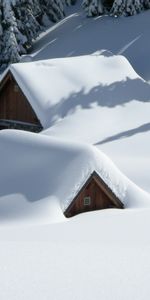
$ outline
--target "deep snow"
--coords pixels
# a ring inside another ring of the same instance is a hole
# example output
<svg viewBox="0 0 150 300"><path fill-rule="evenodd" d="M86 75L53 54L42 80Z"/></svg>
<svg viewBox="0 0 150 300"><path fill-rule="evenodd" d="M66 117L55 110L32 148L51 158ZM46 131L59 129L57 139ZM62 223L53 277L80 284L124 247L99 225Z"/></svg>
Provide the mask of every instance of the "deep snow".
<svg viewBox="0 0 150 300"><path fill-rule="evenodd" d="M66 220L62 213L67 208L78 192L93 172L95 170L114 193L122 202L126 208L139 208L150 207L150 196L128 180L102 152L95 147L87 144L76 143L59 140L55 138L50 138L47 136L13 130L4 130L0 132L0 141L1 145L0 150L1 165L0 184L1 188L0 193L0 218L5 224L9 222L15 223L27 221L29 224L34 223L51 223Z"/></svg>
<svg viewBox="0 0 150 300"><path fill-rule="evenodd" d="M79 142L86 142L95 145L109 156L128 177L146 191L150 192L149 177L149 170L150 165L149 156L149 133L150 125L149 121L150 109L150 85L135 72L131 65L124 56L111 54L110 52L102 50L91 55L47 60L12 65L10 69L16 79L36 112L44 128L49 128L42 133L54 137L67 139ZM136 147L136 156L134 150Z"/></svg>
<svg viewBox="0 0 150 300"><path fill-rule="evenodd" d="M110 99L112 95L117 98L117 104L121 104L110 108L108 102L106 108L103 104L101 97L100 91L95 90L88 94L88 108L81 112L76 111L82 103L86 101L82 93L78 95L82 100L77 109L73 106L72 111L70 106L71 117L65 118L62 124L58 124L50 129L50 134L60 136L70 137L91 143L96 145L109 156L126 175L143 189L150 192L149 175L150 164L149 153L150 146L149 143L150 136L149 131L150 127L149 116L149 88L146 84L139 85L139 80L131 81L127 80L115 85L110 85L108 89L101 91L101 93ZM66 18L52 27L45 33L41 37L35 44L30 55L33 60L40 60L59 57L72 57L78 55L92 54L96 52L100 52L104 49L113 53L125 56L129 61L136 72L146 80L150 81L150 62L149 58L150 48L149 34L150 22L150 12L149 10L133 17L126 17L114 18L107 16L102 16L94 18L86 18L83 11L75 6L73 8L69 8L70 12ZM89 107L93 105L92 97L96 98L98 106L97 109L98 113L93 113ZM96 120L91 122L91 129L86 130L87 124L85 118L89 120ZM133 93L127 95L132 85ZM83 115L86 116L82 122ZM118 89L122 92L118 94ZM101 109L99 114L98 108Z"/></svg>
<svg viewBox="0 0 150 300"><path fill-rule="evenodd" d="M2 299L35 299L39 300L52 298L57 300L64 299L84 299L91 300L91 298L109 300L131 300L135 299L144 300L148 298L150 293L149 284L150 277L149 273L150 263L149 257L150 243L148 231L149 225L149 210L131 210L117 211L110 210L84 214L73 218L69 222L43 226L14 228L0 229L0 251L1 277L0 292Z"/></svg>
<svg viewBox="0 0 150 300"><path fill-rule="evenodd" d="M149 275L150 261L149 257L150 245L149 232L150 220L149 195L119 173L121 182L128 183L126 187L130 194L130 207L125 210L106 210L79 215L66 222L56 198L50 204L49 197L43 197L43 192L49 191L49 174L53 171L50 170L49 157L54 145L58 152L62 153L68 149L70 154L80 150L81 142L85 141L104 151L126 175L145 190L150 191L149 176L150 161L149 156L150 149L149 122L149 86L133 72L136 77L130 80L126 79L118 84L108 86L103 93L111 99L111 95L116 95L118 104L112 107L101 105L100 98L96 98L97 104L92 101L93 94L88 93L89 107L78 107L70 112L67 116L42 135L37 135L13 131L0 132L0 163L1 167L0 178L0 189L1 193L0 212L1 219L0 230L0 298L4 300L29 299L45 300L49 299L84 300L98 299L109 300L143 300L148 299L150 294ZM130 18L117 18L101 17L93 19L85 19L83 12L77 11L53 27L36 43L31 56L34 60L88 54L105 49L117 54L122 54L126 56L138 74L148 80L150 79L149 51L150 46L149 39L150 11ZM59 156L57 162L51 156L50 163L64 163ZM86 126L90 121L96 130L87 130ZM129 96L126 86L133 87L135 82L135 87ZM124 92L117 95L120 86ZM80 144L75 146L68 139ZM95 91L94 95L100 95L100 91ZM47 224L54 221L59 223ZM122 95L126 101L122 101ZM77 161L73 161L74 167ZM85 163L84 157L82 163Z"/></svg>

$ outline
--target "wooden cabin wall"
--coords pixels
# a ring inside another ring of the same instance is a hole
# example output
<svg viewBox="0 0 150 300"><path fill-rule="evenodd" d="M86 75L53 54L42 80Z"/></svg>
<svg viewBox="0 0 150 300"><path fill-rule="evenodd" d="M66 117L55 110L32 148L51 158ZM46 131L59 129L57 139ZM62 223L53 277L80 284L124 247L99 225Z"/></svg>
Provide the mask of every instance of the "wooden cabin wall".
<svg viewBox="0 0 150 300"><path fill-rule="evenodd" d="M78 196L73 202L70 206L66 211L65 213L66 217L70 217L75 215L81 213L89 211L98 210L102 209L111 208L115 207L109 198L100 188L97 184L93 178L89 183ZM84 204L84 197L88 197L89 195L91 198L91 204L86 206Z"/></svg>
<svg viewBox="0 0 150 300"><path fill-rule="evenodd" d="M9 78L11 79L8 79L3 88L0 92L0 119L14 120L19 121L36 124L40 124L38 119L37 119L36 115L33 110L27 99L22 92L13 78Z"/></svg>

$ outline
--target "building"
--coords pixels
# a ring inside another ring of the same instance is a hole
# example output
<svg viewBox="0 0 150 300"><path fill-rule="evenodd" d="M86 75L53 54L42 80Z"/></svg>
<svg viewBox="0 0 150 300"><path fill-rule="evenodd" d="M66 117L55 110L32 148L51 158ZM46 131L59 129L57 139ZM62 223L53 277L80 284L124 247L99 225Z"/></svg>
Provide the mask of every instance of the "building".
<svg viewBox="0 0 150 300"><path fill-rule="evenodd" d="M35 112L29 102L27 98L21 89L18 83L14 77L12 72L9 70L3 78L1 82L0 83L0 129L10 128L14 128L27 130L37 132L41 131L42 127L40 122Z"/></svg>
<svg viewBox="0 0 150 300"><path fill-rule="evenodd" d="M1 128L8 128L24 126L24 129L28 125L29 130L32 126L39 132L42 128L47 129L55 125L58 121L62 120L76 112L80 107L84 110L88 109L90 112L93 108L92 104L97 103L97 109L105 105L112 107L115 102L121 100L116 100L116 88L109 92L103 87L117 83L121 77L121 82L130 76L131 71L125 58L121 56L116 56L109 53L102 52L102 54L86 55L74 57L59 58L40 61L24 62L10 65L9 69L5 72L0 82L0 118ZM121 93L120 88L124 88L119 86L119 93ZM103 99L107 98L107 104ZM111 65L116 66L114 69ZM89 71L87 74L87 68Z"/></svg>
<svg viewBox="0 0 150 300"><path fill-rule="evenodd" d="M81 188L68 207L64 212L65 216L67 217L71 217L80 213L96 210L104 209L109 208L124 208L123 204L119 199L105 183L99 175L94 171L90 176L86 182Z"/></svg>
<svg viewBox="0 0 150 300"><path fill-rule="evenodd" d="M16 218L18 211L18 205L20 212L31 215L41 210L41 214L45 214L45 218L50 218L59 219L59 217L64 220L64 216L69 218L81 213L98 210L120 208L128 207L128 181L124 175L117 169L110 159L94 146L82 143L75 143L42 134L35 134L23 131L5 130L0 131L0 163L1 167L0 178L0 213L5 215L4 211L8 212ZM8 180L14 177L15 173L15 180Z"/></svg>

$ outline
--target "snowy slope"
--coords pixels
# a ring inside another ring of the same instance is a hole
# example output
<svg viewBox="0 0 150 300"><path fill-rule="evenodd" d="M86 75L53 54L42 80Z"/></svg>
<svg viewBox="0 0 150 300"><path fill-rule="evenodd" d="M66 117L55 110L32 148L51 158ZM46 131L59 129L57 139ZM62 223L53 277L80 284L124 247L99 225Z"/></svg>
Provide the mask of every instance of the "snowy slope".
<svg viewBox="0 0 150 300"><path fill-rule="evenodd" d="M144 42L147 37L149 21L149 11L132 18L119 18L101 17L93 19L87 19L83 12L79 11L71 14L63 20L51 28L35 43L34 48L29 57L35 60L44 59L43 61L18 64L10 66L11 71L21 86L24 93L28 96L44 127L52 126L42 133L49 136L72 141L94 144L108 154L126 175L145 190L150 191L149 186L149 115L150 86L135 72L130 64L124 57L119 55L115 56L109 51L126 55L126 51L130 50L129 61L133 61L138 52L133 50L133 46L137 41ZM54 56L71 56L70 58L65 58L49 60L44 60ZM77 50L66 54L62 51L68 51L68 44ZM149 68L148 63L143 63L145 77ZM138 55L137 60L137 64L133 64L137 71L141 61ZM100 41L97 37L98 29L103 31ZM93 55L88 55L72 57L75 54L94 53ZM128 40L132 37L132 42L128 42L125 46L121 45L124 40ZM52 37L58 35L57 38L61 44L61 48ZM89 45L89 33L93 40ZM142 55L141 49L145 48L140 45L138 49ZM135 35L141 31L140 37ZM112 32L106 31L112 27ZM148 49L147 45L144 55ZM146 55L143 60L146 62ZM129 26L133 29L129 31ZM103 52L104 47L107 51Z"/></svg>
<svg viewBox="0 0 150 300"><path fill-rule="evenodd" d="M150 77L150 62L149 58L150 48L149 36L150 20L150 10L135 16L127 18L122 17L120 18L102 17L92 18L86 18L84 13L81 9L79 0L79 6L75 6L68 10L72 10L65 19L53 26L41 36L34 46L30 55L30 59L37 60L59 57L65 57L84 54L90 54L105 49L110 51L115 54L122 54L128 59L138 74L139 74L148 81ZM118 103L121 98L121 105L111 109L103 106L100 114L96 112L92 114L92 109L90 116L87 112L87 119L95 119L94 125L91 123L91 129L86 130L87 122L82 122L82 115L77 118L73 114L70 120L63 122L63 125L58 125L52 129L52 134L62 135L70 138L70 133L73 129L73 138L80 138L95 144L107 154L119 167L126 175L144 189L150 192L149 175L150 162L149 157L149 130L150 126L149 121L149 88L144 84L141 85L145 87L141 94L141 88L135 80L134 92L131 97L130 101L122 101L122 91ZM126 81L127 85L122 85L123 95L130 87L130 81ZM103 125L106 131L99 124L98 118L102 118ZM108 88L104 94L108 98ZM114 85L109 87L114 90ZM136 148L136 156L134 150Z"/></svg>
<svg viewBox="0 0 150 300"><path fill-rule="evenodd" d="M38 135L14 131L0 131L0 242L0 298L4 300L28 299L79 300L128 300L144 300L149 298L150 292L150 256L150 238L149 234L150 220L149 195L144 192L122 175L110 160L98 150L90 150L96 148L81 144L81 140L94 144L99 148L104 150L127 175L146 190L150 191L150 180L149 176L150 162L149 155L150 151L149 94L149 87L133 70L127 61L121 58L120 75L117 82L109 83L90 94L88 76L88 69L86 75L88 108L83 93L79 93L83 104L69 110L68 114L43 135ZM74 13L51 28L35 46L34 59L41 59L86 54L90 54L98 50L105 49L127 56L137 72L146 79L150 79L149 44L149 39L150 11L131 18L112 19L108 17L101 17L94 19L87 19L79 12ZM86 168L88 158L96 163L101 162L112 175L114 180L119 176L119 185L126 187L126 197L129 209L123 210L105 210L79 215L65 222L59 203L59 191L64 191L64 180L70 181L69 174L62 172L64 162L69 162L67 169L75 168L79 163ZM57 176L57 183L51 173L61 169L61 176ZM109 63L109 67L114 74L114 68ZM70 98L72 103L76 103L76 98ZM112 99L117 101L112 107ZM54 198L52 184L56 193ZM52 222L59 222L56 224L46 224ZM39 226L28 226L32 223ZM26 223L23 228L20 223ZM124 70L128 71L129 78ZM77 78L72 78L72 83Z"/></svg>
<svg viewBox="0 0 150 300"><path fill-rule="evenodd" d="M150 22L150 10L132 17L126 17L114 18L107 16L102 16L94 18L86 18L85 14L80 7L80 0L79 2L79 6L72 8L72 13L69 12L68 17L61 21L51 28L44 34L42 34L42 38L37 42L36 42L31 54L34 60L40 60L59 57L75 56L89 54L99 51L106 49L115 54L120 54L125 56L129 60L136 72L146 80L150 80L150 62L149 58L150 48L149 34Z"/></svg>

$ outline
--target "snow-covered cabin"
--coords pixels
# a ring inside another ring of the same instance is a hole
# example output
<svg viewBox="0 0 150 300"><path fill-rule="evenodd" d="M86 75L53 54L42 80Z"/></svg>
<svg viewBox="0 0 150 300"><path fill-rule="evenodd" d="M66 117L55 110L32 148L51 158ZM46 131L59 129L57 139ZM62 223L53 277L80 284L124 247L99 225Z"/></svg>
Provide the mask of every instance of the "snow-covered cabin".
<svg viewBox="0 0 150 300"><path fill-rule="evenodd" d="M5 213L16 217L18 210L27 215L32 213L36 214L36 210L45 216L49 219L53 217L63 216L70 217L83 212L107 208L122 208L127 205L126 198L126 189L128 185L125 177L115 166L109 158L95 147L87 144L70 142L29 132L14 130L2 130L0 133L0 139L1 143L0 150L0 163L1 167L0 178L0 217L4 217ZM13 180L8 180L8 178L13 178Z"/></svg>
<svg viewBox="0 0 150 300"><path fill-rule="evenodd" d="M104 89L110 85L116 84L119 80L124 80L128 77L132 79L137 76L131 66L123 56L117 56L106 53L102 53L101 55L97 54L74 57L70 57L53 59L23 63L13 64L9 67L9 69L3 77L0 83L0 120L7 120L18 121L33 124L40 130L42 126L45 130L58 121L62 119L79 108L92 109L92 105L89 104L89 98L91 97L93 102L97 101L99 97L103 98ZM106 98L110 97L110 101L112 101L112 94Z"/></svg>
<svg viewBox="0 0 150 300"><path fill-rule="evenodd" d="M94 171L89 177L87 181L83 185L79 191L64 212L65 216L67 217L71 217L76 215L80 213L97 210L111 208L124 208L123 204L119 199L113 192L109 187L98 174Z"/></svg>

